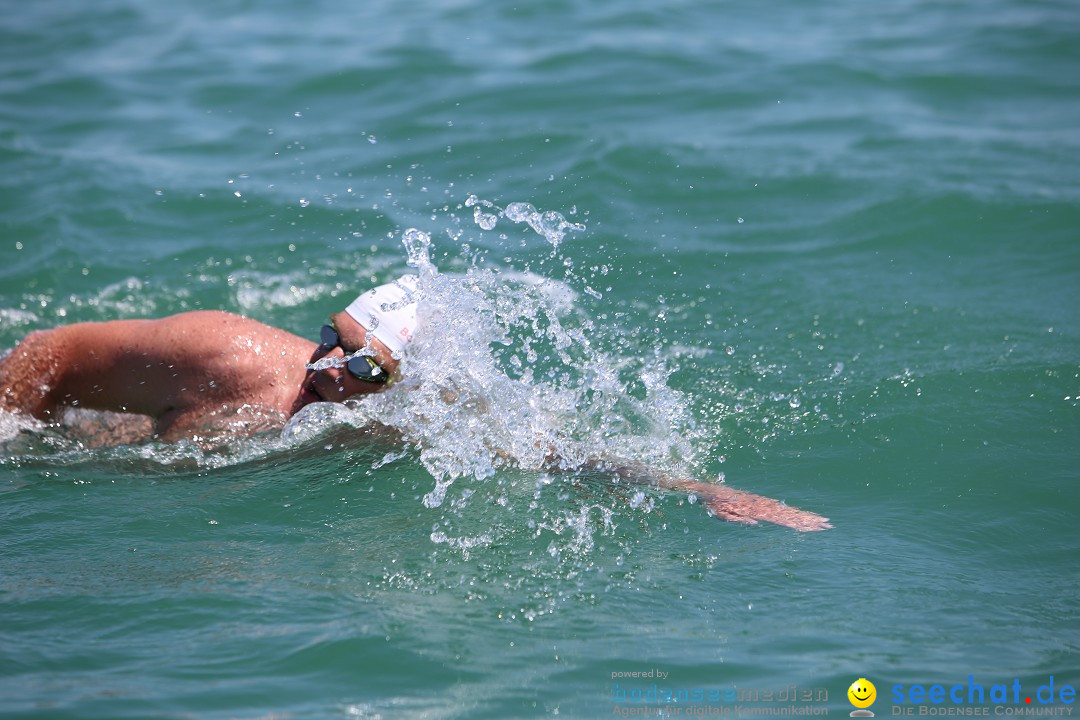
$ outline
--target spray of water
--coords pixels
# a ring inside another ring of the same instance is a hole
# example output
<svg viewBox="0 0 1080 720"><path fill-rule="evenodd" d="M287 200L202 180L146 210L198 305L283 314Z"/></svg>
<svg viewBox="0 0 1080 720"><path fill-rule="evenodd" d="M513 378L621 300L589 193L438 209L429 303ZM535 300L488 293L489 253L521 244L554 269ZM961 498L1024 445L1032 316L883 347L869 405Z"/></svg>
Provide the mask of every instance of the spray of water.
<svg viewBox="0 0 1080 720"><path fill-rule="evenodd" d="M573 471L599 459L626 457L667 469L682 469L694 461L689 429L693 424L685 397L667 386L668 371L658 351L644 346L629 356L619 351L624 341L613 328L600 327L575 302L588 285L570 272L560 281L529 273L473 266L460 273L443 273L431 262L431 236L411 228L402 237L409 264L418 275L420 325L402 360L405 379L390 391L366 398L347 407L347 421L357 425L379 423L393 427L415 450L436 484L422 499L429 508L442 505L452 484L463 477L481 481L510 466L538 472L556 466ZM500 219L526 224L551 244L555 253L568 232L584 229L556 212L540 212L527 203L511 203L496 216L476 220L484 228ZM283 433L289 439L327 412L313 405L291 421ZM491 204L471 196L465 205L493 209ZM333 421L343 420L342 410L333 410Z"/></svg>

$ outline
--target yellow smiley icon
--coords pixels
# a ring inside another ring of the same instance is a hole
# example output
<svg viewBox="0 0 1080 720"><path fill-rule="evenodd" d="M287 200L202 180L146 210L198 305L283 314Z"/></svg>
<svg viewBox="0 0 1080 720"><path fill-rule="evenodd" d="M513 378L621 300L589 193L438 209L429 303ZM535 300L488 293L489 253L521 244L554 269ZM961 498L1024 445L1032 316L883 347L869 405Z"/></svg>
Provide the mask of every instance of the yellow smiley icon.
<svg viewBox="0 0 1080 720"><path fill-rule="evenodd" d="M864 678L860 678L849 686L847 694L850 702L857 708L864 709L872 705L876 698L876 688L871 682Z"/></svg>

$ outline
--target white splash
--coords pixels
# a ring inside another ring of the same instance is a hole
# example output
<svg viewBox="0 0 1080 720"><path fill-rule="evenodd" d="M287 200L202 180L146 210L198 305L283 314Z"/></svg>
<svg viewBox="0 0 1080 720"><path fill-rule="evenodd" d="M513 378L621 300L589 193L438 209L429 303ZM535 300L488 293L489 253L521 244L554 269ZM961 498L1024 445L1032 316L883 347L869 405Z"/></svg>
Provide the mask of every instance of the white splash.
<svg viewBox="0 0 1080 720"><path fill-rule="evenodd" d="M630 346L617 328L602 328L574 302L578 293L566 282L533 275L472 266L465 273L440 273L430 260L431 240L427 234L412 228L403 234L409 265L418 269L419 322L415 340L406 348L402 365L404 379L388 391L349 404L350 424L380 423L395 428L415 450L436 484L422 499L426 507L441 507L453 482L464 477L483 480L510 466L540 472L556 457L565 468L575 469L598 457L622 456L667 467L693 461L687 429L692 425L686 399L667 385L668 372L659 353L648 347Z"/></svg>
<svg viewBox="0 0 1080 720"><path fill-rule="evenodd" d="M544 237L556 251L568 232L585 231L585 224L568 221L563 214L556 211L540 211L528 202L510 202L502 211L489 201L480 199L471 194L465 203L465 207L472 207L474 222L484 230L491 230L495 228L499 218L504 218L514 223L525 223L535 232ZM493 208L498 211L497 214L486 212L480 208Z"/></svg>

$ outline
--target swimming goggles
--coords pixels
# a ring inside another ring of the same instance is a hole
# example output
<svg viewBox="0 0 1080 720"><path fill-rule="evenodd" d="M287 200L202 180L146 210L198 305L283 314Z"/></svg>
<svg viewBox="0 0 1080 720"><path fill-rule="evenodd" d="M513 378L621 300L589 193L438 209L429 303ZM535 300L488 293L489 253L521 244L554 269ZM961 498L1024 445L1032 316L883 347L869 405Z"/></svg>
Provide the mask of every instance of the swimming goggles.
<svg viewBox="0 0 1080 720"><path fill-rule="evenodd" d="M351 351L342 346L340 335L333 326L328 324L323 326L320 331L320 346L319 351L324 355L336 347L340 347L348 359L344 362L344 366L353 377L366 382L377 383L387 383L390 379L390 375L368 355L356 354L360 351Z"/></svg>

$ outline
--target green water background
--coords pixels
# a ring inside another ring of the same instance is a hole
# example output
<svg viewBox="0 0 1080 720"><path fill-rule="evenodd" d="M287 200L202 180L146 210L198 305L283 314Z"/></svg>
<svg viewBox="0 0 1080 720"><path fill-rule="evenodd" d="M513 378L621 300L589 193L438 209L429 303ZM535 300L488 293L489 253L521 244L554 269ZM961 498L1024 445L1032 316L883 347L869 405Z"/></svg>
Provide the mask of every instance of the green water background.
<svg viewBox="0 0 1080 720"><path fill-rule="evenodd" d="M388 449L337 439L217 468L170 461L169 450L5 449L0 476L0 710L9 717L592 717L612 714L613 672L663 668L671 688L828 688L831 714L847 713L846 686L860 676L878 684L878 715L889 712L889 686L915 683L1080 681L1077 586L1080 358L1080 134L1080 9L1068 2L727 3L723 2L483 4L196 2L170 7L125 1L12 5L0 23L0 347L9 348L29 331L65 322L151 316L195 308L228 308L308 336L361 285L402 268L401 230L414 225L432 233L439 268L531 269L559 279L566 260L604 296L578 295L583 311L670 359L670 386L687 393L699 425L703 475L829 515L836 529L811 535L723 524L676 497L656 495L651 513L600 481L554 482L531 508L537 477L509 471L477 484L472 501L430 510L419 501L434 482L412 453L377 468ZM524 200L587 224L552 259L543 239L503 227L482 233L463 204L471 193L500 204Z"/></svg>

